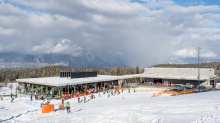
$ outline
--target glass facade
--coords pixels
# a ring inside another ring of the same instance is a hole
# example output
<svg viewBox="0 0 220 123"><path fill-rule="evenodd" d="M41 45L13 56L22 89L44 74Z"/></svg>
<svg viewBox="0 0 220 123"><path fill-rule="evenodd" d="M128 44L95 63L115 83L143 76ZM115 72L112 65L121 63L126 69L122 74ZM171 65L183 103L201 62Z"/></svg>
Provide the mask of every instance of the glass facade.
<svg viewBox="0 0 220 123"><path fill-rule="evenodd" d="M47 92L47 94L50 94L51 90L51 87L46 88L48 89Z"/></svg>
<svg viewBox="0 0 220 123"><path fill-rule="evenodd" d="M32 91L32 84L29 84L29 91Z"/></svg>
<svg viewBox="0 0 220 123"><path fill-rule="evenodd" d="M59 87L54 87L54 95L58 96L59 94Z"/></svg>
<svg viewBox="0 0 220 123"><path fill-rule="evenodd" d="M46 86L42 86L42 93L45 94L46 94Z"/></svg>
<svg viewBox="0 0 220 123"><path fill-rule="evenodd" d="M41 87L42 86L38 85L38 92L41 93Z"/></svg>

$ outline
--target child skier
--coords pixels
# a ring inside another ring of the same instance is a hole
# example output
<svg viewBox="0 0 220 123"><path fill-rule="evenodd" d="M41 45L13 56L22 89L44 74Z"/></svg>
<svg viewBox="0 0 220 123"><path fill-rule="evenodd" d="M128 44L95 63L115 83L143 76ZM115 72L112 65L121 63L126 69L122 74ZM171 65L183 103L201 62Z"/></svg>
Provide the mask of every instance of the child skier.
<svg viewBox="0 0 220 123"><path fill-rule="evenodd" d="M70 105L68 101L66 105L67 113L67 114L72 112L70 110Z"/></svg>
<svg viewBox="0 0 220 123"><path fill-rule="evenodd" d="M109 99L110 95L108 92L108 97Z"/></svg>
<svg viewBox="0 0 220 123"><path fill-rule="evenodd" d="M135 92L135 87L134 89L134 94Z"/></svg>
<svg viewBox="0 0 220 123"><path fill-rule="evenodd" d="M3 96L1 96L1 100L3 100Z"/></svg>
<svg viewBox="0 0 220 123"><path fill-rule="evenodd" d="M123 90L122 88L122 92L123 94Z"/></svg>
<svg viewBox="0 0 220 123"><path fill-rule="evenodd" d="M30 97L31 99L32 102L32 93Z"/></svg>
<svg viewBox="0 0 220 123"><path fill-rule="evenodd" d="M123 98L124 100L124 96L123 94Z"/></svg>

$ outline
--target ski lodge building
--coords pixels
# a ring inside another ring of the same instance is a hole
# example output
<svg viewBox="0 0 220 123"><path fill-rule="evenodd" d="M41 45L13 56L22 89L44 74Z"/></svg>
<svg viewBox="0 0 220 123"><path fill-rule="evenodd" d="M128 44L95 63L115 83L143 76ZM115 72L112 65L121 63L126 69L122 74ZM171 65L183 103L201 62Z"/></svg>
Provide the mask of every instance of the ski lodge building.
<svg viewBox="0 0 220 123"><path fill-rule="evenodd" d="M183 84L190 83L194 85L198 85L198 83L199 79L202 86L209 87L214 84L214 81L210 80L214 77L215 77L213 68L201 68L200 71L200 76L198 79L198 68L155 68L151 67L153 68L146 68L144 69L144 73L140 74L128 75L117 76L105 75L97 75L97 72L60 72L60 76L56 77L34 78L16 79L17 82L28 92L33 92L35 91L43 93L53 92L53 95L57 95L58 96L62 93L73 92L73 93L77 92L81 92L82 93L87 92L87 90L93 88L97 89L103 87L108 88L110 84L111 85L115 85L120 86L122 85L123 80L131 78L142 78L142 81L147 82L157 83L172 84Z"/></svg>

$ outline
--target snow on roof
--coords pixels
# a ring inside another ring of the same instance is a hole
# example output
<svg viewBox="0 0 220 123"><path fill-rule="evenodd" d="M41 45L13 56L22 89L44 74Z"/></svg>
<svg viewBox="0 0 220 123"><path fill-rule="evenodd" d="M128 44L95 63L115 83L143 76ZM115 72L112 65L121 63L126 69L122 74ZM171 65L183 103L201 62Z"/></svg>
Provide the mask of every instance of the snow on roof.
<svg viewBox="0 0 220 123"><path fill-rule="evenodd" d="M33 84L31 83L35 84L51 86L64 86L69 85L82 84L91 83L107 81L117 80L124 79L140 77L141 74L135 74L131 75L125 75L119 76L103 75L99 75L96 77L79 78L72 78L74 79L68 78L53 77L37 78L30 78L20 79L16 79L17 82L23 82Z"/></svg>
<svg viewBox="0 0 220 123"><path fill-rule="evenodd" d="M141 77L150 78L154 78L167 79L176 79L189 80L198 80L198 78L196 77L189 77L175 76L162 76L150 75L146 75L143 74L139 76ZM209 78L200 78L200 80L204 80L204 81L208 79Z"/></svg>

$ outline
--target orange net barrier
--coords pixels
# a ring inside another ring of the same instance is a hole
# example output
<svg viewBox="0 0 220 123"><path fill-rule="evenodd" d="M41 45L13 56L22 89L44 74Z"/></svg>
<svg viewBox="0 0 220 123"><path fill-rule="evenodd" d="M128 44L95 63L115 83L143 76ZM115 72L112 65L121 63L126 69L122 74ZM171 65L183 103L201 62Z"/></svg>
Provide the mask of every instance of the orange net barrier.
<svg viewBox="0 0 220 123"><path fill-rule="evenodd" d="M42 105L42 113L48 113L56 111L54 109L54 105L53 104L51 105Z"/></svg>
<svg viewBox="0 0 220 123"><path fill-rule="evenodd" d="M208 88L206 89L194 89L177 92L168 91L164 92L172 95L171 96L183 95L188 94L196 93L201 92L208 91L212 90Z"/></svg>
<svg viewBox="0 0 220 123"><path fill-rule="evenodd" d="M162 96L162 94L166 91L164 90L163 90L158 93L154 93L153 97L157 97Z"/></svg>

